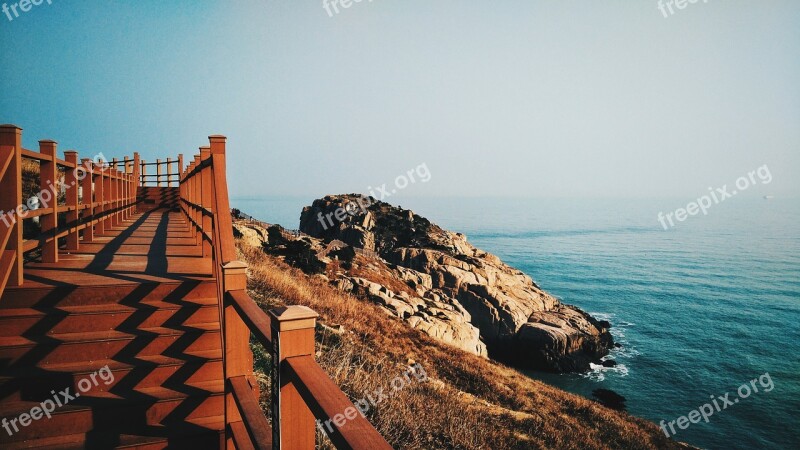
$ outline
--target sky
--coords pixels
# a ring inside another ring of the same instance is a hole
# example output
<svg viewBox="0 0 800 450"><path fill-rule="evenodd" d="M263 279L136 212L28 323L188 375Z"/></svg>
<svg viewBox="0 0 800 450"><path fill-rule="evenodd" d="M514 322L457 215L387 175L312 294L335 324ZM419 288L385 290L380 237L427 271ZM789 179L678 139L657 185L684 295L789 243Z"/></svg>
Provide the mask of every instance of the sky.
<svg viewBox="0 0 800 450"><path fill-rule="evenodd" d="M655 0L564 1L364 0L328 14L322 0L238 1L173 0L93 1L47 0L12 19L0 14L0 42L2 46L0 122L22 126L25 148L36 148L38 139L56 139L60 150L75 149L83 155L124 156L138 150L147 160L195 154L211 134L228 135L228 177L232 197L308 196L367 191L370 186L395 185L396 178L424 164L431 180L408 184L403 195L424 197L637 198L676 197L692 199L767 164L772 176L768 194L800 197L800 1L698 1L664 16Z"/></svg>

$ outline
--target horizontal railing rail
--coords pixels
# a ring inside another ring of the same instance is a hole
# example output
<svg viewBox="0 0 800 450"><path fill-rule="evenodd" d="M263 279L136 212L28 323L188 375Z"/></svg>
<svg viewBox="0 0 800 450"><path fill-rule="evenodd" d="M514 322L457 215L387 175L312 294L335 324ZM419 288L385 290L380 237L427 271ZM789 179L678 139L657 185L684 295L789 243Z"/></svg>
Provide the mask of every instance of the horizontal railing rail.
<svg viewBox="0 0 800 450"><path fill-rule="evenodd" d="M210 146L200 148L200 154L190 161L180 178L180 207L191 226L193 237L202 248L203 256L211 258L217 285L223 346L223 370L225 381L225 409L226 437L229 447L239 448L309 450L315 448L315 418L325 422L336 420L346 412L356 411L355 406L314 360L315 344L314 336L317 314L308 308L295 306L273 309L268 313L261 309L246 292L246 265L236 260L231 213L227 189L225 151L226 139L222 136L209 136ZM338 449L377 450L392 448L363 415L358 414L343 425L334 427L330 439ZM252 336L272 355L271 392L271 425L258 407L259 387L254 377L253 356L249 345Z"/></svg>

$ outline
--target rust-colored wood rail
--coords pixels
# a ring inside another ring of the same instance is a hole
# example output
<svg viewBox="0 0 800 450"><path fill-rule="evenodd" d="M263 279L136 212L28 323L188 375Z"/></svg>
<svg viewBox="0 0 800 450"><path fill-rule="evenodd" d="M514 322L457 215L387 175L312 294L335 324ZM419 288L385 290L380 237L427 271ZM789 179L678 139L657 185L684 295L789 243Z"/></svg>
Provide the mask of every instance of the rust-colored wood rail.
<svg viewBox="0 0 800 450"><path fill-rule="evenodd" d="M246 265L238 261L234 244L226 175L226 138L222 136L209 136L210 145L202 148L181 174L179 187L182 211L190 224L197 243L203 246L203 254L211 257L217 282L221 327L224 350L223 367L226 400L225 405L226 439L228 448L257 449L312 450L315 446L315 418L325 422L348 411L355 410L355 406L324 372L314 359L315 350L314 337L317 314L306 307L291 306L264 312L246 292ZM339 449L374 450L390 449L389 444L363 416L358 415L332 433L331 440ZM273 362L271 394L272 402L272 425L258 408L259 388L253 374L253 356L249 346L251 335L272 353Z"/></svg>
<svg viewBox="0 0 800 450"><path fill-rule="evenodd" d="M158 159L154 162L139 161L137 165L140 171L139 178L139 186L172 187L179 185L182 176L183 166L183 155L178 155L177 159L168 158L165 160ZM148 174L147 171L149 166L155 166L155 174Z"/></svg>
<svg viewBox="0 0 800 450"><path fill-rule="evenodd" d="M47 263L56 263L59 259L59 239L66 238L65 251L77 251L81 242L92 243L94 235L102 235L111 227L132 216L137 202L138 173L126 170L122 171L117 169L118 162L100 161L89 159L79 160L77 151L66 151L64 160L58 158L57 142L49 140L39 141L40 148L38 152L22 148L22 129L14 125L0 125L0 295L7 286L22 286L24 282L23 265L25 253L35 250L41 250L41 261ZM24 158L39 162L39 194L29 199L23 198L22 185L22 162ZM36 240L24 241L22 229L23 221L39 217L41 232ZM59 194L63 189L67 203L59 205ZM65 223L59 223L59 213L66 213ZM133 168L139 161L139 155L134 153ZM59 179L61 170L65 171L63 181Z"/></svg>

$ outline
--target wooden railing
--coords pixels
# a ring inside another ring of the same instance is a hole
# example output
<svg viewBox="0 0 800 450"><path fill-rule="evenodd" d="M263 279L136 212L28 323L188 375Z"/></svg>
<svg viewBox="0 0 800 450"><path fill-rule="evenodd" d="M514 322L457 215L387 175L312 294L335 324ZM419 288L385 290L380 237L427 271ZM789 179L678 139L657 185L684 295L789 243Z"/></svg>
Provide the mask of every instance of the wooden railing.
<svg viewBox="0 0 800 450"><path fill-rule="evenodd" d="M8 285L14 287L23 285L23 265L25 253L41 250L41 262L56 263L59 259L59 240L64 239L63 251L77 251L81 243L92 243L95 235L104 235L109 228L132 216L136 204L139 156L135 153L132 160L127 157L122 160L79 159L77 151L64 151L65 160L58 159L56 142L48 140L39 141L39 152L22 148L22 129L14 125L0 125L0 215L0 295ZM39 191L35 197L23 198L23 158L39 162ZM41 228L37 239L23 240L23 221L38 218ZM59 205L59 196L64 193L65 203ZM63 169L64 174L61 180L59 169Z"/></svg>
<svg viewBox="0 0 800 450"><path fill-rule="evenodd" d="M156 162L147 162L143 160L139 163L140 171L140 186L171 187L179 185L182 169L183 171L183 155L178 155L177 159L168 158L165 160L157 159ZM155 166L154 173L148 174L148 167Z"/></svg>
<svg viewBox="0 0 800 450"><path fill-rule="evenodd" d="M358 411L353 404L315 361L314 336L317 314L307 307L292 306L271 310L268 315L246 293L246 265L238 261L234 244L226 177L226 137L210 136L210 147L203 147L180 176L181 208L191 224L196 239L203 247L203 254L212 258L220 302L225 388L225 417L228 448L309 450L315 448L315 418L331 426L329 437L337 448L370 450L391 448L382 436ZM259 387L253 375L253 357L250 347L251 335L272 354L273 366L271 380L272 421L271 426L259 406Z"/></svg>

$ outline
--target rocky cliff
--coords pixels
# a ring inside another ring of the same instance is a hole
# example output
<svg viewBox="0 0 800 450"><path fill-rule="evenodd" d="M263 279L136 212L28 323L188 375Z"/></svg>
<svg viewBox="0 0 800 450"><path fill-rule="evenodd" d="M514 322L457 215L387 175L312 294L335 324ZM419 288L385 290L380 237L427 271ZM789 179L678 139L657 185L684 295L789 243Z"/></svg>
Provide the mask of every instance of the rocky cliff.
<svg viewBox="0 0 800 450"><path fill-rule="evenodd" d="M374 301L390 314L435 338L475 354L494 358L521 367L557 371L583 371L607 353L613 343L607 322L596 320L576 307L564 304L545 292L525 274L503 263L500 259L469 244L463 234L447 231L411 211L395 207L368 197L353 194L324 197L302 211L299 234L288 233L276 226L267 227L241 222L236 224L237 234L307 272L321 274L340 289Z"/></svg>

